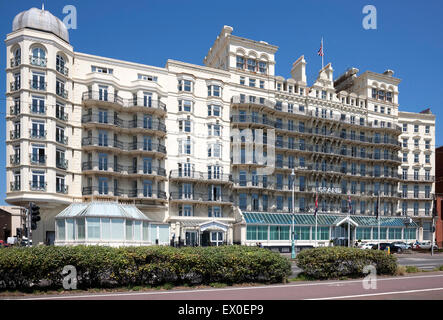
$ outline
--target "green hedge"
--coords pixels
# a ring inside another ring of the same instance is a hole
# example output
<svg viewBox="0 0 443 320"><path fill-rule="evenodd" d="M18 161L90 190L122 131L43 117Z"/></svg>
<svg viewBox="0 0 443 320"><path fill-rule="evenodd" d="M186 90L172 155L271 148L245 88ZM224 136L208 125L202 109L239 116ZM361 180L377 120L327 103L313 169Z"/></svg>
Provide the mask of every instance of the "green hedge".
<svg viewBox="0 0 443 320"><path fill-rule="evenodd" d="M284 282L291 273L290 261L279 254L263 248L239 246L199 247L179 248L160 246L115 248L99 246L40 246L36 247L9 248L0 249L0 289L26 289L34 286L47 287L62 287L63 280L62 271L65 266L72 265L76 268L78 281L77 288L128 286L155 285L170 283L177 285L188 284L208 284L217 282L230 284L248 282L262 282L269 283Z"/></svg>
<svg viewBox="0 0 443 320"><path fill-rule="evenodd" d="M362 277L368 274L363 273L363 268L367 265L375 265L378 274L386 274L391 275L395 274L397 267L397 259L393 255L389 255L385 252L376 250L365 250L357 248L337 247L322 247L318 248L302 250L297 257L297 264L307 276L317 279L335 279L343 277Z"/></svg>

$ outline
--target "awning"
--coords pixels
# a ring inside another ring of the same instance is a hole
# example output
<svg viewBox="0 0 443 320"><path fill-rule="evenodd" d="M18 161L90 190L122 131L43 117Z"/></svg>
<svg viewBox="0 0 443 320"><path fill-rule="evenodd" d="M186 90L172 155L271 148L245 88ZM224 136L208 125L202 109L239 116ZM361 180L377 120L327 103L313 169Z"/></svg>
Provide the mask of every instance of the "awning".
<svg viewBox="0 0 443 320"><path fill-rule="evenodd" d="M184 220L180 222L184 228L193 228L201 230L199 231L212 230L218 230L227 231L229 227L229 225L219 221L211 220L204 221L198 220Z"/></svg>
<svg viewBox="0 0 443 320"><path fill-rule="evenodd" d="M294 225L315 225L315 218L313 214L302 214L280 213L258 212L241 212L246 224L283 225L292 225L292 217L294 217ZM403 217L380 217L380 227L418 227L417 223L413 220L411 224L407 224L409 218ZM318 225L329 226L336 226L341 220L346 219L347 215L317 214L317 221ZM377 219L373 216L363 216L351 215L351 220L359 227L365 227L378 226Z"/></svg>

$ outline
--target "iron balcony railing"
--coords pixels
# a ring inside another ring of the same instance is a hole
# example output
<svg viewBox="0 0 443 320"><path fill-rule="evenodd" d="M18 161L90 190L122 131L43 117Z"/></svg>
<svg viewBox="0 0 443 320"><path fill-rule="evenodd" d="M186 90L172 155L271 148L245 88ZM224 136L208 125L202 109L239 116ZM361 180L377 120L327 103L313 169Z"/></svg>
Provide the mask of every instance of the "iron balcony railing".
<svg viewBox="0 0 443 320"><path fill-rule="evenodd" d="M36 105L30 104L29 109L30 107L30 113L37 114L46 114L46 107L43 105Z"/></svg>
<svg viewBox="0 0 443 320"><path fill-rule="evenodd" d="M61 158L63 159L56 159L56 166L57 168L66 170L68 166L68 160Z"/></svg>
<svg viewBox="0 0 443 320"><path fill-rule="evenodd" d="M96 137L86 137L82 139L82 145L85 146L113 147L126 151L147 151L158 152L166 154L166 149L165 145L153 142L149 143L139 142L124 143L118 140L114 140L100 139Z"/></svg>
<svg viewBox="0 0 443 320"><path fill-rule="evenodd" d="M415 193L417 192L406 192L408 193L403 192L399 192L399 196L402 198L409 199L433 199L433 194L424 192L420 191L422 192Z"/></svg>
<svg viewBox="0 0 443 320"><path fill-rule="evenodd" d="M82 187L82 195L91 195L93 194L105 196L119 196L133 198L139 198L144 199L142 198L153 199L166 199L166 192L162 190L150 189L151 188L135 189L126 189L116 188L112 189L105 186L101 187L92 186Z"/></svg>
<svg viewBox="0 0 443 320"><path fill-rule="evenodd" d="M407 175L400 174L402 180L409 181L428 182L434 182L434 176L428 175L430 176L424 175L423 175L405 174Z"/></svg>
<svg viewBox="0 0 443 320"><path fill-rule="evenodd" d="M124 166L117 163L107 163L96 161L88 161L82 163L82 170L106 171L122 173L133 174L140 174L153 175L166 176L166 172L164 168L160 167L146 166L139 166L135 167L131 165L132 166ZM112 171L109 170L112 169Z"/></svg>
<svg viewBox="0 0 443 320"><path fill-rule="evenodd" d="M20 156L16 154L12 154L14 155L10 155L10 164L12 165L16 165L20 164Z"/></svg>
<svg viewBox="0 0 443 320"><path fill-rule="evenodd" d="M41 139L45 139L47 134L47 132L46 130L30 129L29 131L31 139L32 138Z"/></svg>
<svg viewBox="0 0 443 320"><path fill-rule="evenodd" d="M13 67L19 66L21 63L21 58L19 57L14 57L16 58L11 58L10 61L10 65L11 69Z"/></svg>
<svg viewBox="0 0 443 320"><path fill-rule="evenodd" d="M56 192L58 193L67 194L68 192L68 186L61 184L60 185L56 185Z"/></svg>
<svg viewBox="0 0 443 320"><path fill-rule="evenodd" d="M46 91L47 86L47 82L39 81L29 80L30 86L31 89L36 90L42 91Z"/></svg>
<svg viewBox="0 0 443 320"><path fill-rule="evenodd" d="M82 94L82 100L84 101L91 100L108 102L115 103L123 107L143 107L157 109L161 110L166 112L166 104L158 100L153 100L141 98L135 98L125 99L115 94L110 93L103 91L87 91Z"/></svg>
<svg viewBox="0 0 443 320"><path fill-rule="evenodd" d="M30 58L30 64L37 66L44 67L48 66L47 65L47 58L36 57L31 55Z"/></svg>
<svg viewBox="0 0 443 320"><path fill-rule="evenodd" d="M47 182L31 181L33 180L29 181L30 186L30 190L35 191L46 191L47 186Z"/></svg>
<svg viewBox="0 0 443 320"><path fill-rule="evenodd" d="M44 165L46 164L47 156L45 155L34 154L30 154L30 163L34 165Z"/></svg>
<svg viewBox="0 0 443 320"><path fill-rule="evenodd" d="M69 69L67 67L60 65L56 65L56 70L60 73L66 76L68 76L69 72Z"/></svg>
<svg viewBox="0 0 443 320"><path fill-rule="evenodd" d="M193 171L179 170L171 170L170 173L169 177L171 178L192 179L197 180L201 180L202 182L221 181L228 182L232 182L232 175L213 172L210 173L206 172Z"/></svg>
<svg viewBox="0 0 443 320"><path fill-rule="evenodd" d="M20 137L20 131L18 130L11 130L10 133L10 137L11 141L13 139L19 139Z"/></svg>
<svg viewBox="0 0 443 320"><path fill-rule="evenodd" d="M55 114L57 119L64 121L67 121L68 119L68 114L58 110L59 109L56 109L56 113Z"/></svg>
<svg viewBox="0 0 443 320"><path fill-rule="evenodd" d="M10 89L11 93L12 91L16 91L20 89L21 85L20 86L20 81L14 81L10 83Z"/></svg>
<svg viewBox="0 0 443 320"><path fill-rule="evenodd" d="M10 191L20 191L21 188L20 183L19 181L13 181L15 182L10 182Z"/></svg>
<svg viewBox="0 0 443 320"><path fill-rule="evenodd" d="M10 107L10 115L19 115L21 112L20 102L19 104L15 104L11 106Z"/></svg>
<svg viewBox="0 0 443 320"><path fill-rule="evenodd" d="M61 97L65 99L68 99L68 91L64 89L60 88L56 88L56 94Z"/></svg>
<svg viewBox="0 0 443 320"><path fill-rule="evenodd" d="M56 133L56 142L66 145L68 144L68 137L63 135L57 135Z"/></svg>
<svg viewBox="0 0 443 320"><path fill-rule="evenodd" d="M220 194L216 195L207 193L199 193L193 192L189 193L181 192L170 192L170 200L183 200L209 202L228 203L232 203L233 201L233 195L225 194Z"/></svg>

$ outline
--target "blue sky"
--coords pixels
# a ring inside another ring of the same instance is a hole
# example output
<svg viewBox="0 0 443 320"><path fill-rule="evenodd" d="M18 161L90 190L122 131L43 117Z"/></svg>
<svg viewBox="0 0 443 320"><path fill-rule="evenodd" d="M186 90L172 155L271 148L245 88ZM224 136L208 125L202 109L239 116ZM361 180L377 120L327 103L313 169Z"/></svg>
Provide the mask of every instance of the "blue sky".
<svg viewBox="0 0 443 320"><path fill-rule="evenodd" d="M399 86L400 96L400 110L418 112L429 107L437 117L436 136L436 146L443 144L443 130L438 121L443 115L443 81L441 75L443 68L443 43L441 39L443 28L441 16L443 1L439 0L418 1L402 0L383 1L379 0L308 0L274 1L270 2L229 0L217 1L120 1L110 0L106 1L88 0L70 1L53 0L44 2L46 10L63 20L63 6L71 4L77 8L77 30L70 30L70 41L76 51L163 67L168 58L201 65L205 56L224 24L234 27L233 34L256 40L263 40L279 47L276 57L276 74L288 78L292 64L300 55L305 55L309 86L315 80L321 65L321 59L317 54L321 38L324 37L325 64L332 62L335 78L351 66L363 71L383 72L391 68L402 81ZM0 4L0 29L3 40L11 30L13 17L17 14L32 7L41 8L42 2L29 0L13 1L2 0ZM369 3L377 8L377 30L366 30L362 27L363 7ZM4 204L6 186L5 169L5 145L0 145L0 190L0 204ZM0 116L1 122L0 141L5 141L5 95L0 97L1 107ZM4 43L0 53L0 70L5 70L6 51ZM5 73L1 71L0 82L6 86Z"/></svg>

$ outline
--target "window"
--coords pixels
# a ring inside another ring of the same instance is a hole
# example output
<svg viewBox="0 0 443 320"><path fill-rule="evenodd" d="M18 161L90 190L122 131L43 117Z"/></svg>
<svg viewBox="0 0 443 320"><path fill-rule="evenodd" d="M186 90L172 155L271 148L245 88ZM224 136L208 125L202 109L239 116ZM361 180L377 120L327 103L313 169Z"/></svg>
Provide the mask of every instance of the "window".
<svg viewBox="0 0 443 320"><path fill-rule="evenodd" d="M219 97L221 96L221 87L217 85L210 85L206 88L208 88L208 96Z"/></svg>
<svg viewBox="0 0 443 320"><path fill-rule="evenodd" d="M142 74L138 74L138 80L142 80L149 81L157 82L158 78L157 76L146 75Z"/></svg>
<svg viewBox="0 0 443 320"><path fill-rule="evenodd" d="M247 59L247 68L250 72L251 71L255 72L256 70L256 60L252 59Z"/></svg>
<svg viewBox="0 0 443 320"><path fill-rule="evenodd" d="M94 72L110 74L113 74L113 69L102 67L95 66L91 66L91 71Z"/></svg>
<svg viewBox="0 0 443 320"><path fill-rule="evenodd" d="M408 144L408 139L407 138L403 138L403 142L402 146L403 148L407 148Z"/></svg>
<svg viewBox="0 0 443 320"><path fill-rule="evenodd" d="M193 102L190 100L179 100L178 103L178 108L179 112L183 112L181 111L188 112L192 112L192 110Z"/></svg>
<svg viewBox="0 0 443 320"><path fill-rule="evenodd" d="M414 126L414 133L418 133L419 131L419 127L416 123Z"/></svg>
<svg viewBox="0 0 443 320"><path fill-rule="evenodd" d="M47 62L46 53L44 49L39 47L32 49L32 54L30 60L32 61L30 61L32 65L38 65L36 66L46 67Z"/></svg>
<svg viewBox="0 0 443 320"><path fill-rule="evenodd" d="M189 115L186 120L179 120L179 131L183 132L187 132L187 133L191 132L191 121Z"/></svg>
<svg viewBox="0 0 443 320"><path fill-rule="evenodd" d="M403 123L402 127L402 131L405 132L407 132L407 124L405 123Z"/></svg>
<svg viewBox="0 0 443 320"><path fill-rule="evenodd" d="M430 149L430 140L425 140L425 149Z"/></svg>
<svg viewBox="0 0 443 320"><path fill-rule="evenodd" d="M101 177L97 180L99 180L99 194L108 194L108 178Z"/></svg>
<svg viewBox="0 0 443 320"><path fill-rule="evenodd" d="M262 61L259 61L259 72L262 73L266 73L267 69L267 63Z"/></svg>
<svg viewBox="0 0 443 320"><path fill-rule="evenodd" d="M416 153L414 155L414 163L418 163L419 161L419 155L420 154Z"/></svg>
<svg viewBox="0 0 443 320"><path fill-rule="evenodd" d="M260 88L263 89L264 89L264 84L265 84L264 80L260 80L259 85Z"/></svg>
<svg viewBox="0 0 443 320"><path fill-rule="evenodd" d="M245 85L245 77L244 76L240 76L240 83L241 85Z"/></svg>
<svg viewBox="0 0 443 320"><path fill-rule="evenodd" d="M32 72L31 89L38 90L46 90L45 74L44 73ZM17 79L16 82L17 84Z"/></svg>
<svg viewBox="0 0 443 320"><path fill-rule="evenodd" d="M56 192L59 193L66 193L65 180L65 176L57 174L56 177Z"/></svg>
<svg viewBox="0 0 443 320"><path fill-rule="evenodd" d="M425 133L428 134L430 133L430 127L431 126L427 125L425 127Z"/></svg>
<svg viewBox="0 0 443 320"><path fill-rule="evenodd" d="M208 209L208 217L222 217L221 211L221 207L217 206L209 206Z"/></svg>
<svg viewBox="0 0 443 320"><path fill-rule="evenodd" d="M31 111L33 113L44 114L45 112L45 99L44 97L36 96L32 96L32 100Z"/></svg>
<svg viewBox="0 0 443 320"><path fill-rule="evenodd" d="M67 73L67 69L65 67L65 60L62 56L58 55L56 57L56 70L61 73L66 75Z"/></svg>
<svg viewBox="0 0 443 320"><path fill-rule="evenodd" d="M427 154L425 156L425 163L428 164L430 163L430 156L431 155Z"/></svg>
<svg viewBox="0 0 443 320"><path fill-rule="evenodd" d="M221 116L221 107L217 105L208 105L208 116L214 116L218 117Z"/></svg>
<svg viewBox="0 0 443 320"><path fill-rule="evenodd" d="M242 69L246 68L245 67L245 59L243 57L239 56L237 56L236 59L236 64L237 68Z"/></svg>
<svg viewBox="0 0 443 320"><path fill-rule="evenodd" d="M247 195L243 193L239 194L239 208L242 210L246 210L247 208Z"/></svg>
<svg viewBox="0 0 443 320"><path fill-rule="evenodd" d="M221 157L221 144L218 143L208 144L208 157L219 158Z"/></svg>
<svg viewBox="0 0 443 320"><path fill-rule="evenodd" d="M192 81L190 80L179 80L178 83L178 89L179 91L192 92Z"/></svg>
<svg viewBox="0 0 443 320"><path fill-rule="evenodd" d="M283 196L278 195L277 197L276 195L276 202L277 210L283 210Z"/></svg>
<svg viewBox="0 0 443 320"><path fill-rule="evenodd" d="M414 147L417 148L419 147L419 139L414 139Z"/></svg>

